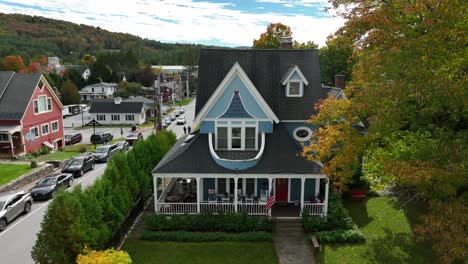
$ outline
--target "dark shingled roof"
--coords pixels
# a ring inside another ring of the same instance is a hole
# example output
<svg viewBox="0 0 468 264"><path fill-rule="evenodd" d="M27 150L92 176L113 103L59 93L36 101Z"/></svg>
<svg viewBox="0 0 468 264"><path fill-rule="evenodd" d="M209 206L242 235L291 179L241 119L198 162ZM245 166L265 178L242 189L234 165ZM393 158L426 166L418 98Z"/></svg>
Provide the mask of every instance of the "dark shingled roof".
<svg viewBox="0 0 468 264"><path fill-rule="evenodd" d="M41 74L27 74L8 72L0 72L0 91L2 91L0 99L0 120L21 120L26 110L32 95L40 79Z"/></svg>
<svg viewBox="0 0 468 264"><path fill-rule="evenodd" d="M201 49L200 53L199 68L199 87L197 92L196 109L196 115L199 113L233 65L238 62L249 78L270 107L280 120L305 120L309 119L311 115L315 114L314 104L327 96L327 91L323 89L321 84L318 54L317 50L280 49L270 50L245 49ZM294 65L297 65L309 83L304 89L304 93L303 97L286 97L284 86L281 85L281 80L284 75L288 73Z"/></svg>
<svg viewBox="0 0 468 264"><path fill-rule="evenodd" d="M296 145L290 137L285 126L281 124L275 126L273 134L266 134L266 143L263 155L260 160L255 166L238 172L244 174L276 174L280 173L299 174L321 174L321 166L316 163L308 161L300 156L301 151L300 147ZM184 143L187 137L183 137L177 141L171 150L170 150L153 171L154 173L235 173L235 170L230 170L218 165L211 156L208 143L208 134L197 134L189 142Z"/></svg>
<svg viewBox="0 0 468 264"><path fill-rule="evenodd" d="M91 106L89 112L90 113L141 113L144 103L142 102L135 102L123 101L119 104L115 104L113 100L96 100L91 102Z"/></svg>

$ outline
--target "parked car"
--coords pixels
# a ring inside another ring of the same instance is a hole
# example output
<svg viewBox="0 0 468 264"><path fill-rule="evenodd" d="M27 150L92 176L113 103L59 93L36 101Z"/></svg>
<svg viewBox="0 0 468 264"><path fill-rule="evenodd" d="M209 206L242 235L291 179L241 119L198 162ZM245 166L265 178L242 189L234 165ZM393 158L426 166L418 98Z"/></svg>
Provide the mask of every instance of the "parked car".
<svg viewBox="0 0 468 264"><path fill-rule="evenodd" d="M180 116L180 113L176 110L174 113L175 116L178 117Z"/></svg>
<svg viewBox="0 0 468 264"><path fill-rule="evenodd" d="M65 134L64 136L66 145L70 145L78 143L82 141L82 134L80 133L72 133L70 134Z"/></svg>
<svg viewBox="0 0 468 264"><path fill-rule="evenodd" d="M96 149L92 152L92 155L93 157L96 162L106 162L109 160L119 151L116 144L111 144L113 145L107 145L101 146Z"/></svg>
<svg viewBox="0 0 468 264"><path fill-rule="evenodd" d="M53 197L59 188L63 187L67 188L72 186L74 179L73 175L69 173L62 173L57 175L52 175L45 177L36 183L36 186L30 189L31 197L32 195L33 200L45 200L53 198Z"/></svg>
<svg viewBox="0 0 468 264"><path fill-rule="evenodd" d="M182 124L186 124L186 120L184 116L181 116L177 118L176 123L178 125Z"/></svg>
<svg viewBox="0 0 468 264"><path fill-rule="evenodd" d="M63 173L70 173L77 177L82 176L86 172L95 168L95 162L93 156L89 154L85 155L83 155L75 157L71 159L67 162L62 170Z"/></svg>
<svg viewBox="0 0 468 264"><path fill-rule="evenodd" d="M142 139L143 139L143 137L142 133L132 133L128 134L126 138L126 142L128 142L131 147L135 142L136 142Z"/></svg>
<svg viewBox="0 0 468 264"><path fill-rule="evenodd" d="M178 106L177 112L178 110L179 114L184 114L185 112L185 108L181 106L179 108Z"/></svg>
<svg viewBox="0 0 468 264"><path fill-rule="evenodd" d="M171 121L175 121L176 119L176 115L175 114L171 114L169 117Z"/></svg>
<svg viewBox="0 0 468 264"><path fill-rule="evenodd" d="M127 151L129 149L129 145L128 142L124 141L119 141L114 143L117 147L117 150L120 151Z"/></svg>
<svg viewBox="0 0 468 264"><path fill-rule="evenodd" d="M167 128L172 122L170 118L164 118L163 121L163 127Z"/></svg>
<svg viewBox="0 0 468 264"><path fill-rule="evenodd" d="M113 135L107 132L100 132L102 133L97 133L92 135L90 139L91 143L94 144L101 144L106 143L112 140L113 139Z"/></svg>
<svg viewBox="0 0 468 264"><path fill-rule="evenodd" d="M9 222L13 220L22 213L28 213L31 211L31 207L33 200L30 194L22 191L0 195L0 232L4 230Z"/></svg>

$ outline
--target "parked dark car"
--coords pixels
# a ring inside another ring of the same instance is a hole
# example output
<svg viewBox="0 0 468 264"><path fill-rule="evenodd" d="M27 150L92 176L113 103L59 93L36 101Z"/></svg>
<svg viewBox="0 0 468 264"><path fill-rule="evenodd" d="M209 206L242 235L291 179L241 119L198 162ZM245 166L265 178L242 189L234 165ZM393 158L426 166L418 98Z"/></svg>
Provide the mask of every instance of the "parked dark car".
<svg viewBox="0 0 468 264"><path fill-rule="evenodd" d="M129 149L129 145L128 142L124 141L119 141L114 143L117 147L117 150L120 151L127 151Z"/></svg>
<svg viewBox="0 0 468 264"><path fill-rule="evenodd" d="M70 173L77 177L82 176L86 172L90 170L93 170L95 166L95 162L93 156L89 154L88 155L84 155L72 158L67 162L62 170L63 173Z"/></svg>
<svg viewBox="0 0 468 264"><path fill-rule="evenodd" d="M111 144L113 145L107 145L101 146L96 149L92 152L92 155L95 161L98 162L106 162L112 158L119 150L116 144Z"/></svg>
<svg viewBox="0 0 468 264"><path fill-rule="evenodd" d="M73 133L71 134L67 134L64 136L66 145L70 145L78 143L82 141L82 134L80 133Z"/></svg>
<svg viewBox="0 0 468 264"><path fill-rule="evenodd" d="M0 232L6 228L6 225L18 216L23 213L29 213L31 210L31 206L33 201L29 193L25 193L22 191L17 192L5 194L0 195Z"/></svg>
<svg viewBox="0 0 468 264"><path fill-rule="evenodd" d="M101 144L106 143L112 140L113 139L113 135L107 132L103 132L101 133L97 133L92 135L90 139L91 143L94 144Z"/></svg>
<svg viewBox="0 0 468 264"><path fill-rule="evenodd" d="M126 138L126 142L128 142L131 147L135 142L136 142L142 139L143 139L143 137L142 133L132 133L128 134Z"/></svg>
<svg viewBox="0 0 468 264"><path fill-rule="evenodd" d="M53 197L60 187L71 187L73 183L74 179L73 175L69 173L63 173L56 175L52 175L45 177L36 183L36 186L29 190L34 201L35 200L45 200L53 198Z"/></svg>

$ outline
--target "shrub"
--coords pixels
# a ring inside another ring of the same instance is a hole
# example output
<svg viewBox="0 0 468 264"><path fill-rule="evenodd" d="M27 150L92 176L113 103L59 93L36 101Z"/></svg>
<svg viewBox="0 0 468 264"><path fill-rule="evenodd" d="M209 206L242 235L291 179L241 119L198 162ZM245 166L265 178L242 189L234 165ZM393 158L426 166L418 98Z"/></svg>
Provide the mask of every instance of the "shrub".
<svg viewBox="0 0 468 264"><path fill-rule="evenodd" d="M45 155L50 153L50 149L47 147L41 147L40 151L39 149L39 154L41 155Z"/></svg>
<svg viewBox="0 0 468 264"><path fill-rule="evenodd" d="M32 153L31 151L31 156L35 157L35 158L39 156L40 155L39 151L33 151Z"/></svg>
<svg viewBox="0 0 468 264"><path fill-rule="evenodd" d="M303 222L304 229L310 232L327 230L338 229L345 229L343 230L352 229L353 225L352 221L343 205L340 194L332 192L329 197L328 206L328 212L326 217L316 216L309 216L307 211L305 210L302 218Z"/></svg>
<svg viewBox="0 0 468 264"><path fill-rule="evenodd" d="M38 166L37 161L33 160L30 162L30 168L37 168Z"/></svg>
<svg viewBox="0 0 468 264"><path fill-rule="evenodd" d="M272 241L272 234L264 231L254 232L233 233L215 232L188 232L184 231L168 232L163 232L145 231L142 235L141 239L145 240L156 241L165 241L188 242L203 242L226 241L250 242L261 241Z"/></svg>
<svg viewBox="0 0 468 264"><path fill-rule="evenodd" d="M117 251L113 249L108 249L104 251L89 251L85 249L84 254L78 255L76 263L79 264L112 264L116 263L123 264L131 264L132 261L128 253L124 251Z"/></svg>
<svg viewBox="0 0 468 264"><path fill-rule="evenodd" d="M82 153L83 153L87 152L87 148L85 147L80 147L79 151Z"/></svg>
<svg viewBox="0 0 468 264"><path fill-rule="evenodd" d="M170 216L164 215L156 215L156 214L147 216L147 229L154 231L192 231L215 232L236 232L261 231L272 232L274 222L266 217L254 216L249 216L244 211L243 213L213 214L183 215L174 215Z"/></svg>
<svg viewBox="0 0 468 264"><path fill-rule="evenodd" d="M356 228L352 229L345 230L341 229L328 231L317 232L314 234L320 242L335 243L361 243L366 241L364 234L359 230ZM308 240L310 241L312 235L308 235Z"/></svg>

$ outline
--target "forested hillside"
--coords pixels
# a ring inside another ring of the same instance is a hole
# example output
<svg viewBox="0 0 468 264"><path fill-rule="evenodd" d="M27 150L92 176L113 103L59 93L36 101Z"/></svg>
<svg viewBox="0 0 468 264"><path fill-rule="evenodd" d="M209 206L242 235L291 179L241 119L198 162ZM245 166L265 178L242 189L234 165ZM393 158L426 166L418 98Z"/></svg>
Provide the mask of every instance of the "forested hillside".
<svg viewBox="0 0 468 264"><path fill-rule="evenodd" d="M142 38L129 34L111 32L100 28L41 17L16 14L0 14L0 58L10 55L19 55L26 61L38 56L56 56L60 58L62 63L68 63L75 64L87 54L96 55L105 52L119 51L124 52L132 50L138 60L146 64L156 65L161 64L198 65L198 51L203 46L190 44L170 44Z"/></svg>

